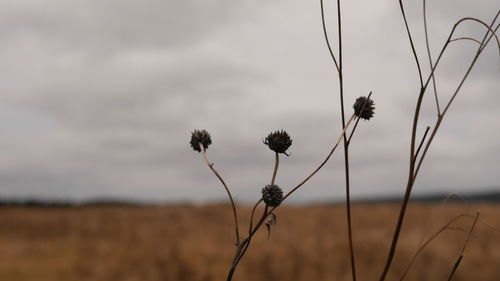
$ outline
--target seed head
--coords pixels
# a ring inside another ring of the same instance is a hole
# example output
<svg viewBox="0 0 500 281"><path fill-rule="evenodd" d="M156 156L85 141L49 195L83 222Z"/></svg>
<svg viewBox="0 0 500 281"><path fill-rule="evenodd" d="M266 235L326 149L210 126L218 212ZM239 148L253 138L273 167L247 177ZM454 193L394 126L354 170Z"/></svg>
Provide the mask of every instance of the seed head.
<svg viewBox="0 0 500 281"><path fill-rule="evenodd" d="M206 130L194 130L192 133L190 144L192 148L196 151L201 152L200 145L199 146L200 142L203 146L206 150L211 143L212 143L210 135Z"/></svg>
<svg viewBox="0 0 500 281"><path fill-rule="evenodd" d="M373 100L363 96L362 96L358 98L357 98L354 105L353 106L355 115L366 120L368 120L373 117L374 113L374 109L375 109Z"/></svg>
<svg viewBox="0 0 500 281"><path fill-rule="evenodd" d="M292 140L285 130L280 130L282 131L277 130L277 131L270 133L264 140L264 144L268 146L271 150L276 152L278 153L282 153L288 156L287 152L286 154L287 149L291 146L292 142Z"/></svg>
<svg viewBox="0 0 500 281"><path fill-rule="evenodd" d="M276 185L272 184L273 185L266 185L262 190L262 199L268 207L275 207L279 206L283 199L283 193L280 187Z"/></svg>

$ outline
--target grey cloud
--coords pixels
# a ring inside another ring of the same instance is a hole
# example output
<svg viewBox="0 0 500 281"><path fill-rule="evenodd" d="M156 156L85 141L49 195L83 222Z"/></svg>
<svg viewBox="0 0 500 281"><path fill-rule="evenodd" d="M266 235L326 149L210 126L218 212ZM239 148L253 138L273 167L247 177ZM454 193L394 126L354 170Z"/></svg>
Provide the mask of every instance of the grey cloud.
<svg viewBox="0 0 500 281"><path fill-rule="evenodd" d="M254 200L270 178L274 156L262 143L262 139L273 130L285 128L294 138L291 157L283 157L278 175L279 184L288 191L320 163L338 137L341 128L337 80L322 37L318 5L303 1L255 3L248 1L191 1L174 2L148 1L76 2L53 1L43 7L36 2L3 4L0 28L7 33L0 57L5 63L0 66L0 103L1 195L86 198L101 196L112 196L158 200L215 200L224 198L224 192L198 154L188 146L192 129L206 129L212 134L213 144L208 150L210 159L232 187L237 198L244 201ZM416 69L396 3L383 2L360 10L358 2L345 2L344 29L346 116L352 113L351 102L373 90L377 108L374 119L360 124L352 143L351 164L354 197L401 193L408 167L410 125L419 85ZM494 186L497 182L499 135L492 129L499 117L497 109L497 52L490 46L465 85L436 138L421 173L416 190L427 191L439 187L462 190L472 186ZM340 198L344 195L342 153L341 147L326 167L293 198L299 201ZM443 100L456 83L458 69L463 63L462 56L475 46L456 46L439 73L439 87ZM428 19L433 23L433 51L438 48L454 17L468 9L435 10ZM420 136L426 124L433 124L436 115L432 92L426 94L419 131ZM482 5L468 4L485 14L496 4L488 0ZM329 16L331 38L335 42L335 20ZM417 13L410 13L414 29L421 23ZM419 51L425 47L419 40Z"/></svg>
<svg viewBox="0 0 500 281"><path fill-rule="evenodd" d="M147 2L134 0L118 1L66 1L54 0L47 2L31 1L17 2L5 1L0 9L2 12L0 25L4 34L10 34L13 38L30 35L57 48L98 49L102 51L121 51L124 46L128 48L132 47L139 48L180 47L195 42L208 35L215 29L226 23L235 21L239 19L243 11L247 12L253 5L246 1L229 1L225 0L207 1L192 0L180 1L170 1L152 0Z"/></svg>

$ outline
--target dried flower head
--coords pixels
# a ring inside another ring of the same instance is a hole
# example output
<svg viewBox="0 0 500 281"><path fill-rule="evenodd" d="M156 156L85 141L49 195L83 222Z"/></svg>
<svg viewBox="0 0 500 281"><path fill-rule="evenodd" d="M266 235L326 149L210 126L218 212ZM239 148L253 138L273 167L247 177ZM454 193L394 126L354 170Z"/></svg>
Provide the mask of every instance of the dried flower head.
<svg viewBox="0 0 500 281"><path fill-rule="evenodd" d="M363 96L357 98L353 106L355 115L366 120L368 120L373 117L374 113L374 109L375 109L373 100Z"/></svg>
<svg viewBox="0 0 500 281"><path fill-rule="evenodd" d="M201 144L202 144L204 149L207 149L210 144L212 143L210 135L206 130L194 130L192 133L190 144L192 148L196 151L201 152L200 145Z"/></svg>
<svg viewBox="0 0 500 281"><path fill-rule="evenodd" d="M276 152L277 153L282 153L288 156L287 152L286 154L287 149L291 146L292 142L292 140L285 130L284 132L284 130L279 131L279 130L269 134L264 140L264 144L268 146L271 150Z"/></svg>
<svg viewBox="0 0 500 281"><path fill-rule="evenodd" d="M283 193L280 187L276 185L272 184L270 185L266 185L262 190L262 199L268 207L275 207L279 206L283 199Z"/></svg>

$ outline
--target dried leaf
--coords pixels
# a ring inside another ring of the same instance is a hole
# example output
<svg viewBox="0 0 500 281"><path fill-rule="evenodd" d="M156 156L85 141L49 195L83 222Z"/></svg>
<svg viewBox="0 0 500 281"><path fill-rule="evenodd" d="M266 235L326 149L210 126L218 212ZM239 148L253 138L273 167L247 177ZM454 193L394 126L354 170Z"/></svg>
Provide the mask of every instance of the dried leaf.
<svg viewBox="0 0 500 281"><path fill-rule="evenodd" d="M277 218L275 214L273 212L267 219L265 223L267 230L268 233L267 238L268 239L270 238L271 226L276 224L277 222Z"/></svg>

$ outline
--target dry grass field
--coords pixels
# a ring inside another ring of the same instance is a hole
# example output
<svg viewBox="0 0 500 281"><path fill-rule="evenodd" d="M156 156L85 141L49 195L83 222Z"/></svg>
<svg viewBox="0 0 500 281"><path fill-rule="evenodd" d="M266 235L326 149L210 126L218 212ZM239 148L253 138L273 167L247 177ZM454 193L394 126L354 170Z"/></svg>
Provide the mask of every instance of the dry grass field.
<svg viewBox="0 0 500 281"><path fill-rule="evenodd" d="M5 281L116 281L154 281L198 281L223 280L233 253L233 227L228 206L212 205L213 206L136 207L23 208L19 207L0 207L0 280ZM236 274L235 280L242 281L330 281L350 280L344 210L342 206L285 207L277 211L278 221L268 241L265 229L260 230ZM398 206L391 204L354 204L353 221L359 280L376 280L381 270L396 216ZM424 235L429 236L454 216L468 211L463 205L450 205L443 207L431 204L412 204L409 210L407 222L404 226L400 245L388 280L398 280ZM432 281L445 280L466 238L464 231L473 223L470 217L461 219L431 244L419 257L405 280ZM465 252L465 257L453 280L488 281L500 281L500 234L479 222ZM480 210L481 219L493 225L500 225L500 205L472 205L470 210ZM242 226L248 221L248 208L243 208Z"/></svg>

